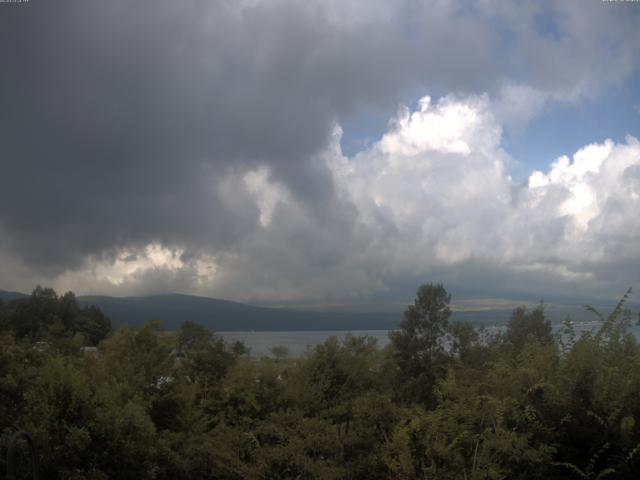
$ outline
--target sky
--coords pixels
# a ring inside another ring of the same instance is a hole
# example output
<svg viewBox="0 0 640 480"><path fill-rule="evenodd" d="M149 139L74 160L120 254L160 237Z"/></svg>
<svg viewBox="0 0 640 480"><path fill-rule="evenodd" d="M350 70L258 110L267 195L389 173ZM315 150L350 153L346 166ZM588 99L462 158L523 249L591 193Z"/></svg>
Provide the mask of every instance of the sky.
<svg viewBox="0 0 640 480"><path fill-rule="evenodd" d="M328 0L110 1L32 1L0 5L0 289L30 291L37 283L82 294L135 295L180 292L265 304L330 305L393 303L411 298L419 284L438 281L459 298L620 297L629 286L640 288L640 13L640 3L591 0L525 1Z"/></svg>

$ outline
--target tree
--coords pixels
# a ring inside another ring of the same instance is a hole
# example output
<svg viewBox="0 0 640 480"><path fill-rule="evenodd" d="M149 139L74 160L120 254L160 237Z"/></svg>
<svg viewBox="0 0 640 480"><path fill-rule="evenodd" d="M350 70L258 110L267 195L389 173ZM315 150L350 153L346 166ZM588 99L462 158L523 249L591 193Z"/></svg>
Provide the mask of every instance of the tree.
<svg viewBox="0 0 640 480"><path fill-rule="evenodd" d="M478 333L470 322L456 321L451 326L451 350L453 354L463 361L467 360L473 348L477 343L479 338Z"/></svg>
<svg viewBox="0 0 640 480"><path fill-rule="evenodd" d="M180 333L177 340L177 347L184 353L193 350L200 350L210 346L214 338L214 336L210 329L196 322L190 321L184 321L181 326Z"/></svg>
<svg viewBox="0 0 640 480"><path fill-rule="evenodd" d="M190 381L195 382L201 389L202 399L207 400L211 389L215 389L221 380L233 365L237 357L235 353L229 352L227 346L222 337L216 335L208 328L196 322L190 321L184 321L176 342L177 349L182 357L180 364L182 371Z"/></svg>
<svg viewBox="0 0 640 480"><path fill-rule="evenodd" d="M72 292L68 292L61 296L57 295L54 289L37 286L29 297L12 300L7 305L0 309L0 330L11 330L17 338L28 338L31 342L44 341L55 343L58 349L68 348L77 351L79 345L87 344L96 345L111 332L111 321L98 307L90 306L80 307L75 296Z"/></svg>
<svg viewBox="0 0 640 480"><path fill-rule="evenodd" d="M290 351L288 347L281 345L277 345L270 348L269 350L271 354L275 359L276 362L282 362L290 355Z"/></svg>
<svg viewBox="0 0 640 480"><path fill-rule="evenodd" d="M553 338L552 329L550 321L546 319L544 307L542 303L531 312L527 312L526 307L522 306L515 308L507 325L506 338L508 342L518 349L520 349L529 341L534 341L544 344L549 344L553 342Z"/></svg>
<svg viewBox="0 0 640 480"><path fill-rule="evenodd" d="M111 331L111 321L98 307L91 305L79 310L74 321L72 331L81 333L85 337L86 341L92 345L96 345L102 340L106 338Z"/></svg>
<svg viewBox="0 0 640 480"><path fill-rule="evenodd" d="M404 320L400 323L399 330L390 333L390 338L395 349L395 358L404 378L408 383L414 385L410 388L420 400L425 400L431 397L431 392L435 379L434 362L443 352L443 338L448 329L448 320L451 314L449 306L451 295L447 293L442 284L433 284L429 283L421 286L418 291L413 305L409 305L404 314Z"/></svg>

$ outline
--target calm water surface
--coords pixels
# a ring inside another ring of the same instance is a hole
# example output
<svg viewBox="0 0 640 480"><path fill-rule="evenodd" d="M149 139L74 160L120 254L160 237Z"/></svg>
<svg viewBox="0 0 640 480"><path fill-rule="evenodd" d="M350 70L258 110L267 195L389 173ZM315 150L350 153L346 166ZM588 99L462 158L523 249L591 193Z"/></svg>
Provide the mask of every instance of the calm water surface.
<svg viewBox="0 0 640 480"><path fill-rule="evenodd" d="M327 339L333 335L341 339L348 334L355 336L368 336L376 339L378 347L382 348L389 343L388 330L361 330L357 331L295 331L273 332L256 331L246 332L217 332L230 342L240 340L244 342L250 349L252 357L270 356L270 349L276 346L284 346L288 348L291 356L298 356L304 353L307 349L323 343ZM591 331L595 332L602 323L596 322L589 322L579 323L576 322L574 326L578 338L581 333ZM489 334L497 333L504 330L504 326L485 327L485 331ZM640 326L634 325L629 329L640 342ZM557 332L563 325L553 325Z"/></svg>

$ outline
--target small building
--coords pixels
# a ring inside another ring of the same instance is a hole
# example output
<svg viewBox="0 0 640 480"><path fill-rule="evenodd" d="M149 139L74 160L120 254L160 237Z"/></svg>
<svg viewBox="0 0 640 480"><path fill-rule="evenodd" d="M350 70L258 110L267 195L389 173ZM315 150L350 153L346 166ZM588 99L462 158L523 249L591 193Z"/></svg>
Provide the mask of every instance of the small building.
<svg viewBox="0 0 640 480"><path fill-rule="evenodd" d="M84 347L80 347L80 352L84 355L95 357L98 357L99 353L98 348L94 346L82 346Z"/></svg>

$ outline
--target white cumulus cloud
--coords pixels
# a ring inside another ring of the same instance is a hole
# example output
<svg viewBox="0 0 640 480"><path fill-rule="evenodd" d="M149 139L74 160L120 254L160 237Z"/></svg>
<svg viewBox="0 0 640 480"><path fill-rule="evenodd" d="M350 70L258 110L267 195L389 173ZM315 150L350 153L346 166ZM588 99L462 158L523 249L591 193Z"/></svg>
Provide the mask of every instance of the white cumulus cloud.
<svg viewBox="0 0 640 480"><path fill-rule="evenodd" d="M524 183L516 185L509 175L510 157L501 144L504 117L500 113L500 100L493 102L488 95L448 96L435 100L425 96L414 111L402 106L382 138L353 157L344 156L340 148L341 129L337 126L327 148L314 161L332 180L334 191L330 205L307 204L274 177L266 166L230 171L219 181L229 208L241 211L256 226L227 248L208 251L203 246L191 251L181 247L154 243L135 249L122 249L115 256L91 259L83 270L67 271L52 283L78 289L123 294L148 291L150 285L157 289L189 292L245 300L282 300L301 301L369 299L400 288L404 281L444 281L457 287L473 288L485 281L496 289L530 289L543 294L557 287L572 292L616 293L640 280L640 141L629 135L622 144L606 139L554 160L545 171L533 171Z"/></svg>

